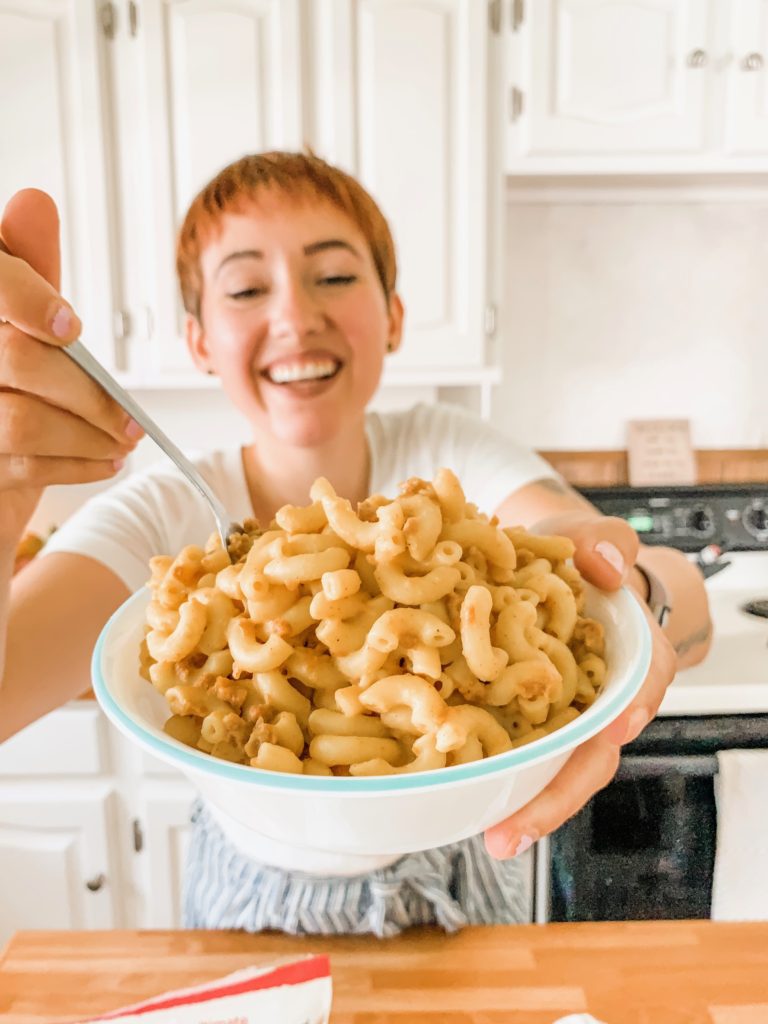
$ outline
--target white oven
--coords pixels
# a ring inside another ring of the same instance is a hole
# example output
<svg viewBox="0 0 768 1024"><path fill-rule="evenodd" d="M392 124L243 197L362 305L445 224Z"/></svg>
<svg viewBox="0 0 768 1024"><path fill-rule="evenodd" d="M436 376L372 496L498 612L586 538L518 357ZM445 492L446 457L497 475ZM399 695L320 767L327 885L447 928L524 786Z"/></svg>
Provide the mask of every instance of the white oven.
<svg viewBox="0 0 768 1024"><path fill-rule="evenodd" d="M706 577L714 628L714 641L705 662L678 674L667 694L658 716L635 742L624 748L617 777L553 836L537 844L535 920L619 920L653 918L704 918L712 915L715 878L719 903L727 916L729 885L752 885L756 906L768 906L767 875L755 866L754 877L742 880L723 863L723 751L768 749L768 486L727 486L637 490L629 488L584 490L585 495L606 513L630 520L646 542L675 546L696 559ZM764 791L768 795L768 752L759 764ZM729 794L729 813L738 821L740 811ZM768 822L758 838L758 845L768 842Z"/></svg>

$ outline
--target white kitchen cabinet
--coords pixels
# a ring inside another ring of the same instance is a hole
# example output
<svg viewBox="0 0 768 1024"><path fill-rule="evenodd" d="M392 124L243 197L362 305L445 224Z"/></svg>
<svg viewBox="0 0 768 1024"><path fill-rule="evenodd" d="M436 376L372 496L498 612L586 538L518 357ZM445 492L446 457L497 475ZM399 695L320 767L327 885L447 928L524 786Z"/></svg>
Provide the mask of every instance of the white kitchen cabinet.
<svg viewBox="0 0 768 1024"><path fill-rule="evenodd" d="M520 122L527 153L560 155L613 152L645 154L659 152L699 153L705 146L705 99L710 76L706 66L697 67L694 53L708 50L709 4L706 0L613 0L547 0L527 6L525 27L528 37L528 108Z"/></svg>
<svg viewBox="0 0 768 1024"><path fill-rule="evenodd" d="M727 81L725 147L727 152L736 156L750 157L768 154L768 0L734 0L730 6Z"/></svg>
<svg viewBox="0 0 768 1024"><path fill-rule="evenodd" d="M143 274L131 339L131 375L135 382L182 383L199 378L188 357L183 338L183 319L174 269L175 237L187 207L201 187L222 167L246 153L267 149L298 149L302 147L301 90L301 44L297 0L243 0L237 4L203 0L144 0L134 39L128 41L123 57L131 50L136 60L134 84L139 88L134 138L122 140L129 146L136 186L125 213L141 228L130 249ZM134 98L126 90L121 109L130 108Z"/></svg>
<svg viewBox="0 0 768 1024"><path fill-rule="evenodd" d="M0 109L0 197L30 182L53 193L62 210L68 292L86 325L85 340L126 385L143 388L209 387L187 358L174 266L175 237L185 209L200 187L222 166L245 153L272 148L298 150L305 146L358 174L381 204L394 229L400 265L400 288L407 302L406 345L387 364L388 381L400 385L487 383L486 338L495 324L488 269L489 222L501 219L488 201L488 6L481 0L312 0L239 0L231 3L197 0L0 0L0 95L25 98Z"/></svg>
<svg viewBox="0 0 768 1024"><path fill-rule="evenodd" d="M0 947L14 930L42 928L177 928L182 926L181 907L183 868L195 790L179 772L139 750L108 723L97 703L77 700L47 715L0 745Z"/></svg>
<svg viewBox="0 0 768 1024"><path fill-rule="evenodd" d="M6 942L14 931L21 929L105 929L122 926L120 880L110 839L113 833L115 793L105 781L50 781L45 783L18 780L0 784L0 947Z"/></svg>
<svg viewBox="0 0 768 1024"><path fill-rule="evenodd" d="M313 42L312 135L319 152L359 177L380 204L394 229L399 259L399 289L406 304L405 341L399 353L389 361L394 369L480 367L485 362L486 310L494 296L487 294L488 196L488 10L485 3L466 0L319 0L308 7L312 20L308 28Z"/></svg>
<svg viewBox="0 0 768 1024"><path fill-rule="evenodd" d="M504 26L506 50L506 168L511 174L709 171L768 170L768 116L766 112L766 0L540 0L512 0L510 21Z"/></svg>
<svg viewBox="0 0 768 1024"><path fill-rule="evenodd" d="M0 0L0 208L21 187L37 187L53 195L59 210L63 242L63 292L81 313L85 326L84 339L96 354L115 365L112 331L113 281L110 272L110 243L107 220L107 152L102 119L102 96L99 70L100 30L94 0Z"/></svg>
<svg viewBox="0 0 768 1024"><path fill-rule="evenodd" d="M184 866L191 827L190 816L195 794L194 788L177 773L174 778L145 784L142 788L138 806L135 831L136 865L140 874L139 890L142 895L139 912L139 928L180 928L182 924L182 899Z"/></svg>
<svg viewBox="0 0 768 1024"><path fill-rule="evenodd" d="M216 169L245 152L268 148L301 149L306 142L319 154L357 174L381 204L394 229L400 261L400 286L407 304L406 344L388 363L389 374L406 381L409 372L430 368L434 374L484 366L486 329L486 237L489 212L486 191L487 9L469 0L440 0L429 5L401 0L319 0L301 7L293 0L254 0L235 9L212 3L152 0L144 5L142 25L136 37L145 78L142 139L135 151L150 153L133 223L145 220L150 238L137 247L152 258L144 260L146 312L135 318L131 346L131 379L138 384L202 383L187 358L173 267L173 240L188 202Z"/></svg>

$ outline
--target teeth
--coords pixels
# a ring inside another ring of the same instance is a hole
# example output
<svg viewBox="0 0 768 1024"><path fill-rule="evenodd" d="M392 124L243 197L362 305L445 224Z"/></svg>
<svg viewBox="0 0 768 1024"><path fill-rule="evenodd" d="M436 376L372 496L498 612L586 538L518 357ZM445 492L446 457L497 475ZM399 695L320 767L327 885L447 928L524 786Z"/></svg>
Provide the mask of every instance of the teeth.
<svg viewBox="0 0 768 1024"><path fill-rule="evenodd" d="M299 364L287 364L267 371L267 376L272 382L280 384L320 379L332 376L336 372L337 363L331 360L319 360L312 362L307 362Z"/></svg>

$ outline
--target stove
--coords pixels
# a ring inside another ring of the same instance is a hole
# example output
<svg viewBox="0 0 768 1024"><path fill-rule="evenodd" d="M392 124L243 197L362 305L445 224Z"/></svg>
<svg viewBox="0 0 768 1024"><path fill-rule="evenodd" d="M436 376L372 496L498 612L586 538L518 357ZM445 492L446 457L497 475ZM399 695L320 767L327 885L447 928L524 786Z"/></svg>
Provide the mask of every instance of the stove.
<svg viewBox="0 0 768 1024"><path fill-rule="evenodd" d="M637 530L644 544L671 546L685 552L699 565L706 581L715 636L708 656L701 664L679 672L660 709L659 715L742 714L768 711L768 485L727 485L644 489L626 488L583 489L581 493L606 514L624 518Z"/></svg>
<svg viewBox="0 0 768 1024"><path fill-rule="evenodd" d="M623 517L637 530L645 544L666 544L687 553L705 576L714 628L712 648L703 663L680 672L669 688L659 713L635 741L623 747L616 777L555 833L536 843L536 921L622 920L709 917L712 911L716 859L721 833L718 792L721 754L732 750L768 751L768 531L768 484L748 486L586 489L582 493L606 514ZM754 886L766 885L761 874L755 873ZM738 883L738 872L724 877ZM731 810L730 822L742 819ZM768 760L764 785L768 788Z"/></svg>

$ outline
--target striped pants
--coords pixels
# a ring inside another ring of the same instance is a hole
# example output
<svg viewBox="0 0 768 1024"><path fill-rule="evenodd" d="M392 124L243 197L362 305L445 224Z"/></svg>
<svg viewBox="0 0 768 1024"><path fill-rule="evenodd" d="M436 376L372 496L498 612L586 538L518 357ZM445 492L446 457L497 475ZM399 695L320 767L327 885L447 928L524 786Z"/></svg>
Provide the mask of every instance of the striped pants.
<svg viewBox="0 0 768 1024"><path fill-rule="evenodd" d="M248 859L231 844L200 801L193 810L193 830L186 863L184 898L184 924L185 928L236 929L252 932L275 929L292 934L373 934L385 938L417 925L438 925L451 933L468 924L527 923L531 918L527 858L496 861L486 854L481 836L432 850L410 854L382 869L352 877L325 877L286 871Z"/></svg>

